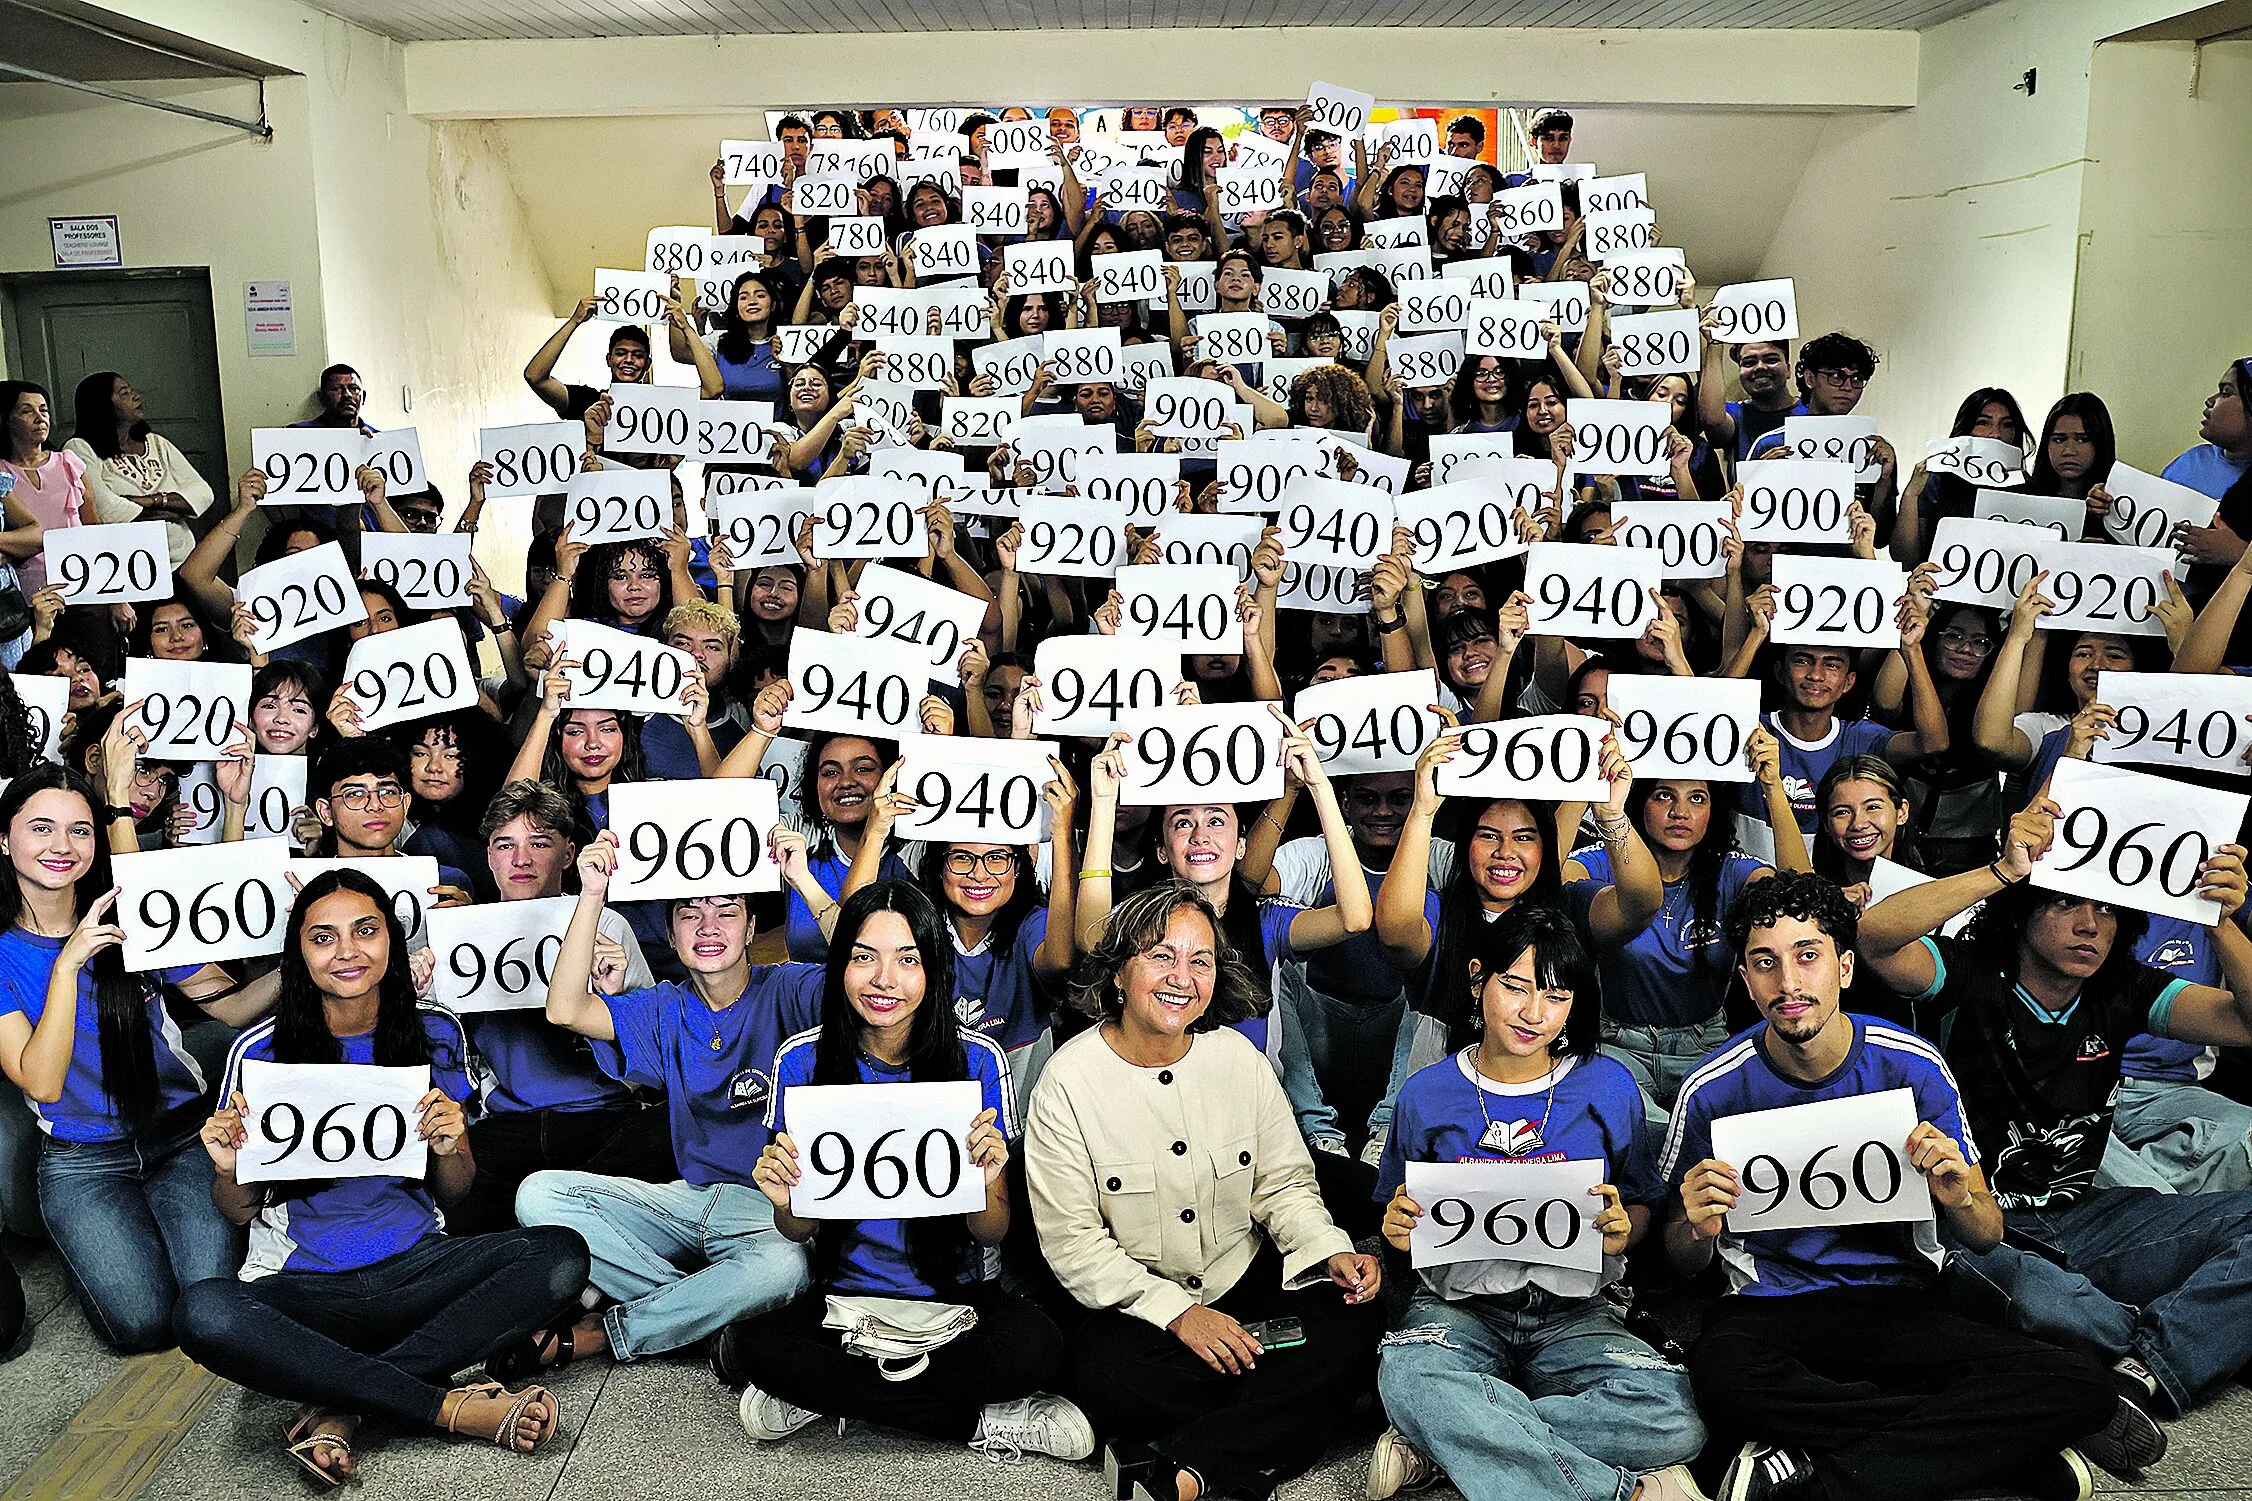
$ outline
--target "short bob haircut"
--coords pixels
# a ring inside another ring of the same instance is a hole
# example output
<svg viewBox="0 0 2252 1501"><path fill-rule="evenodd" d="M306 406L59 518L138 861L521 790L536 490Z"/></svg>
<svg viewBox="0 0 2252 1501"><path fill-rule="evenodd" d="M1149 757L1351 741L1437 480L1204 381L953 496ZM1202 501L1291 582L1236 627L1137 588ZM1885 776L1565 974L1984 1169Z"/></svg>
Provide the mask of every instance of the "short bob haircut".
<svg viewBox="0 0 2252 1501"><path fill-rule="evenodd" d="M1518 902L1490 923L1482 924L1471 944L1463 977L1470 999L1449 1048L1459 1047L1476 1038L1483 1030L1482 993L1487 981L1508 971L1529 950L1534 955L1535 978L1540 987L1570 991L1573 1000L1562 1031L1550 1046L1554 1055L1584 1058L1597 1052L1601 1043L1601 994L1598 970L1571 918L1551 905Z"/></svg>
<svg viewBox="0 0 2252 1501"><path fill-rule="evenodd" d="M1230 944L1224 923L1209 901L1190 884L1170 878L1137 891L1113 909L1097 942L1073 969L1069 982L1069 1000L1074 1009L1097 1022L1119 1020L1125 1003L1119 980L1128 961L1154 948L1161 941L1174 912L1187 908L1201 913L1213 929L1217 963L1210 1005L1189 1027L1190 1032L1210 1031L1265 1014L1269 1001L1241 954Z"/></svg>

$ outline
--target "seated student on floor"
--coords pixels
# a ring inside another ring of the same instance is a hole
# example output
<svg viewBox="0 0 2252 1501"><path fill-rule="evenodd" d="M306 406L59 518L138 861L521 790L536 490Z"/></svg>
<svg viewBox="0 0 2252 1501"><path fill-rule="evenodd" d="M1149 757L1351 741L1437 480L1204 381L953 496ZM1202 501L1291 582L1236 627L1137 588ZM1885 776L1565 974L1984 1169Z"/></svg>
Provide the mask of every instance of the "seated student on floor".
<svg viewBox="0 0 2252 1501"><path fill-rule="evenodd" d="M291 1452L312 1476L330 1488L356 1476L351 1442L364 1419L375 1416L412 1431L434 1427L530 1454L557 1431L561 1408L543 1386L511 1391L495 1381L453 1385L458 1373L572 1307L587 1275L587 1248L568 1230L524 1227L476 1237L442 1234L442 1208L465 1194L475 1171L461 1102L470 1097L466 1041L458 1020L434 1005L418 1005L406 961L406 935L383 887L354 869L324 871L303 886L288 917L274 1014L239 1038L229 1058L220 1107L200 1136L216 1170L210 1197L229 1221L250 1227L250 1251L238 1277L201 1280L183 1293L175 1319L181 1350L217 1374L266 1394L307 1404L285 1436ZM237 1154L250 1143L243 1065L253 1062L428 1067L432 1082L413 1130L429 1146L427 1176L240 1184Z"/></svg>
<svg viewBox="0 0 2252 1501"><path fill-rule="evenodd" d="M1602 1266L1591 1272L1494 1258L1426 1267L1399 1327L1380 1345L1380 1391L1393 1423L1372 1454L1367 1495L1377 1501L1445 1474L1469 1501L1703 1500L1683 1467L1704 1443L1686 1372L1629 1333L1603 1290L1625 1274L1624 1254L1664 1209L1639 1091L1625 1065L1598 1051L1601 998L1595 965L1570 919L1551 907L1517 906L1477 932L1465 977L1472 1001L1452 1055L1414 1074L1402 1089L1379 1176L1386 1240L1404 1254L1428 1207L1408 1193L1408 1163L1490 1162L1501 1182L1517 1164L1592 1160L1604 1168L1583 1215L1602 1236Z"/></svg>
<svg viewBox="0 0 2252 1501"><path fill-rule="evenodd" d="M748 896L716 895L675 899L665 905L674 950L689 980L627 990L619 956L600 961L596 943L618 852L617 834L605 831L578 854L579 901L550 972L547 1019L596 1042L616 1043L628 1076L663 1082L680 1180L657 1184L581 1171L542 1171L525 1178L515 1202L522 1223L568 1225L586 1238L593 1258L592 1281L609 1306L544 1331L505 1357L498 1371L510 1375L604 1352L623 1362L692 1345L733 1322L789 1303L806 1285L805 1254L777 1231L771 1203L747 1180L770 1136L763 1122L779 1043L818 1021L822 969L812 965L752 966L747 956L754 934Z"/></svg>
<svg viewBox="0 0 2252 1501"><path fill-rule="evenodd" d="M2094 1188L2093 1181L2106 1147L2126 1043L2137 1034L2239 1048L2252 1043L2252 943L2233 920L2246 899L2245 850L2226 844L2196 872L2200 894L2219 905L2211 933L2223 986L2192 984L2136 960L2147 913L2027 885L2036 861L2052 845L2061 809L2043 795L2010 823L2003 856L1989 866L1903 891L1872 907L1862 923L1864 954L1879 980L1913 999L1918 1028L1944 1038L1944 1052L1961 1080L1971 1128L1996 1165L1995 1195L2012 1237L2008 1246L1965 1244L1949 1259L1950 1284L1967 1305L2045 1337L2097 1352L2111 1362L2127 1396L2174 1416L2211 1397L2252 1360L2252 1191L2179 1196L2147 1188ZM1936 935L1943 924L1981 900L1986 903L1959 940Z"/></svg>
<svg viewBox="0 0 2252 1501"><path fill-rule="evenodd" d="M1729 1214L1759 1189L1743 1164L1718 1159L1712 1148L1715 1121L1815 1103L1910 1090L1916 1123L1890 1159L1928 1184L1936 1210L1960 1245L1991 1248L2001 1240L2003 1218L1985 1184L1953 1081L1936 1048L1913 1033L1840 1008L1855 971L1856 911L1835 884L1811 874L1786 872L1745 887L1726 916L1742 982L1763 1021L1727 1042L1683 1083L1658 1166L1672 1190L1663 1244L1677 1273L1695 1277L1719 1254L1731 1291L1709 1310L1690 1370L1704 1419L1718 1434L1747 1440L1723 1483L1721 1501L1935 1501L1984 1484L2085 1501L2093 1482L2076 1443L2116 1465L2124 1448L2107 1423L2156 1431L2139 1413L2123 1413L2104 1371L2088 1358L1973 1321L1949 1308L1935 1287L1942 1252L1932 1221L1734 1231Z"/></svg>
<svg viewBox="0 0 2252 1501"><path fill-rule="evenodd" d="M1052 1394L1065 1365L1063 1336L1040 1308L980 1275L983 1254L1006 1236L1011 1213L1006 1166L1017 1117L1006 1055L994 1041L959 1026L950 1004L953 945L937 908L918 887L883 880L856 892L844 902L826 965L821 1024L784 1042L777 1056L766 1124L773 1134L752 1174L785 1238L808 1246L814 1284L792 1303L730 1327L716 1352L715 1367L746 1378L739 1416L752 1439L780 1440L822 1417L866 1418L944 1442L965 1442L996 1460L1012 1460L1029 1450L1076 1461L1093 1453L1095 1434L1076 1405ZM795 1087L975 1080L984 1103L968 1129L965 1171L983 1176L984 1207L961 1218L820 1220L793 1213L793 1190L806 1180L807 1164L788 1126ZM838 1317L922 1318L951 1309L971 1312L975 1321L917 1359L881 1364L837 1332Z"/></svg>

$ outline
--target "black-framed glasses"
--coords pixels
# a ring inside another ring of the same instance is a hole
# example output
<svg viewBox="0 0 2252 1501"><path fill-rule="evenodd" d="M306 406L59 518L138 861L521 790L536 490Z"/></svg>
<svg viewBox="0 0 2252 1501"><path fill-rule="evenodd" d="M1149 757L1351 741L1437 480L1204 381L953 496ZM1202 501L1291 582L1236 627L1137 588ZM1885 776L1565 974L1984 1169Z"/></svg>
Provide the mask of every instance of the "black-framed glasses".
<svg viewBox="0 0 2252 1501"><path fill-rule="evenodd" d="M1870 378L1867 373L1839 368L1817 369L1814 374L1834 384L1846 386L1865 386Z"/></svg>
<svg viewBox="0 0 2252 1501"><path fill-rule="evenodd" d="M986 874L997 876L1008 875L1014 871L1018 857L1013 849L999 848L986 851L980 854L962 850L951 851L946 858L945 869L951 875L968 876L982 868Z"/></svg>

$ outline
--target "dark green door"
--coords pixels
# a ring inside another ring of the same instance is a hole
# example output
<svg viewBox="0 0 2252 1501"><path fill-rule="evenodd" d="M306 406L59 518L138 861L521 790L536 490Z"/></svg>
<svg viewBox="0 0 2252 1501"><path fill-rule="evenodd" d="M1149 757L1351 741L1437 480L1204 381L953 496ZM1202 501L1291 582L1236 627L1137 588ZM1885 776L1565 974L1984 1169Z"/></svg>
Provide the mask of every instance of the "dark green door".
<svg viewBox="0 0 2252 1501"><path fill-rule="evenodd" d="M37 381L51 392L58 447L75 432L74 394L86 374L109 369L124 374L143 395L147 421L185 453L219 498L208 516L224 515L230 489L209 277L204 267L154 270L39 273L0 277L0 322L5 322L7 367L14 378Z"/></svg>

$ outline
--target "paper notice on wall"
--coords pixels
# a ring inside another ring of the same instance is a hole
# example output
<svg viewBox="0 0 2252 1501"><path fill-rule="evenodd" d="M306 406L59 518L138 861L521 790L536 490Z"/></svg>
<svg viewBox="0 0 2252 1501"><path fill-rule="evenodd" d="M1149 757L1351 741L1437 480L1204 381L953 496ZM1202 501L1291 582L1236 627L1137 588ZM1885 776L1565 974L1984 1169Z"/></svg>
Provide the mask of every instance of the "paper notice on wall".
<svg viewBox="0 0 2252 1501"><path fill-rule="evenodd" d="M281 281L250 281L244 284L244 308L246 323L247 351L250 357L294 357L296 350L291 282Z"/></svg>

